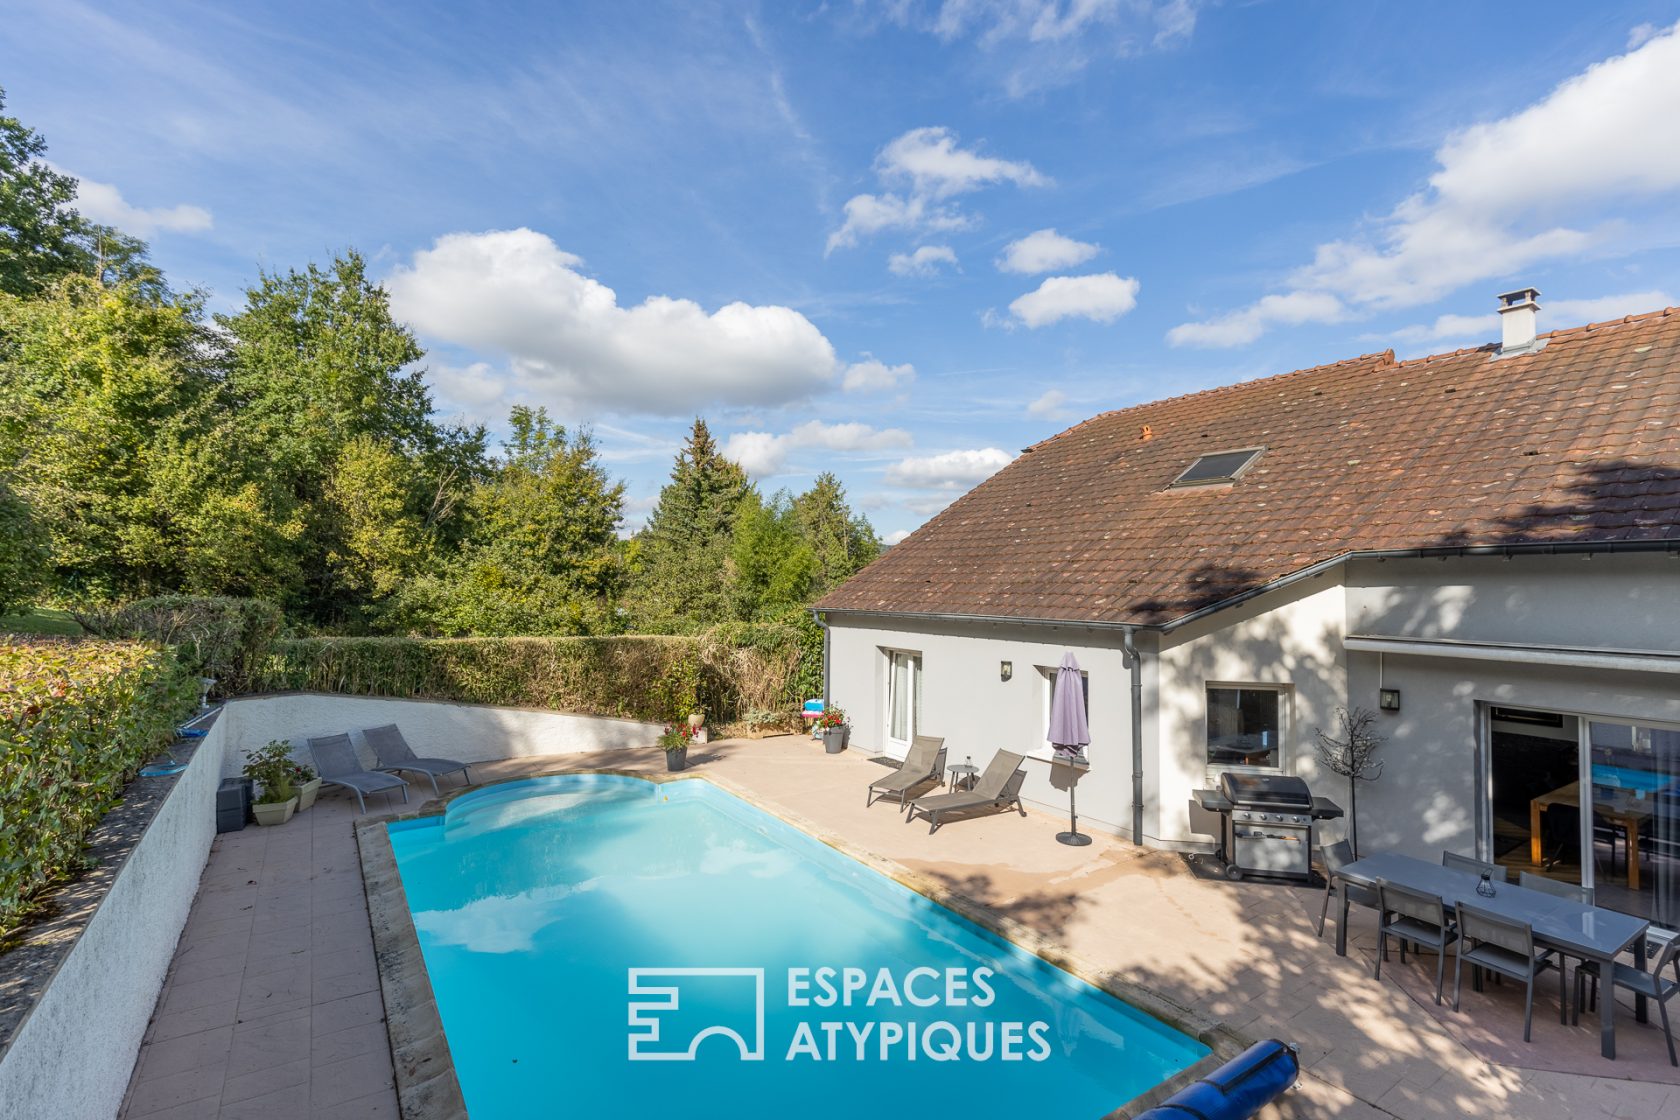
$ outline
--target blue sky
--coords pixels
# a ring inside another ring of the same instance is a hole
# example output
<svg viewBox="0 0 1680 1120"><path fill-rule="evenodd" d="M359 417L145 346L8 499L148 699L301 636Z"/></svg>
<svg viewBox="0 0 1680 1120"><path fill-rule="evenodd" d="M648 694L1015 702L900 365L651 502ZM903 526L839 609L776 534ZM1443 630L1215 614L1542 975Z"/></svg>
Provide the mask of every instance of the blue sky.
<svg viewBox="0 0 1680 1120"><path fill-rule="evenodd" d="M231 310L256 275L359 248L429 350L426 366L443 411L500 426L511 403L545 404L562 423L592 426L612 470L628 481L632 527L644 517L691 417L700 413L767 490L804 487L817 470L834 469L884 536L903 535L1025 446L1102 410L1387 348L1412 356L1493 340L1494 294L1529 283L1543 290L1542 330L1680 302L1680 48L1674 4L1320 4L1041 0L740 4L95 4L2 0L0 74L11 111L46 134L53 163L83 179L82 209L148 238L175 285L205 288L215 309Z"/></svg>

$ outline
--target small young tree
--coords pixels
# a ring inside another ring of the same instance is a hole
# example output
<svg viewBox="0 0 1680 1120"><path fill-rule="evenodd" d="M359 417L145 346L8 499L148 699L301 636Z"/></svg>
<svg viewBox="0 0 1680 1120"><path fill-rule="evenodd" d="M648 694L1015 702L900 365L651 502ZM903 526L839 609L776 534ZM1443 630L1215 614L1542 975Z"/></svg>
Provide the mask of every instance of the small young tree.
<svg viewBox="0 0 1680 1120"><path fill-rule="evenodd" d="M1349 835L1356 859L1358 855L1357 830L1357 784L1361 781L1374 781L1381 775L1384 762L1373 757L1386 739L1373 731L1376 715L1363 707L1337 710L1340 735L1332 735L1319 728L1315 728L1318 759L1334 773L1348 778L1350 783Z"/></svg>

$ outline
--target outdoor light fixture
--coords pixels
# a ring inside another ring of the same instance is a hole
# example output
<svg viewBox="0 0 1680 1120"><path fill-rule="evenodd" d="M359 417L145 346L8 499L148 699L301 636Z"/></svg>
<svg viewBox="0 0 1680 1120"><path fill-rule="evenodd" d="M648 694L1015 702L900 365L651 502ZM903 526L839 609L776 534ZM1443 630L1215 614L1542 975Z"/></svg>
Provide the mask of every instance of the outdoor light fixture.
<svg viewBox="0 0 1680 1120"><path fill-rule="evenodd" d="M1401 693L1399 689L1381 688L1379 692L1379 708L1384 711L1397 712L1401 707Z"/></svg>
<svg viewBox="0 0 1680 1120"><path fill-rule="evenodd" d="M1004 660L1000 662L1000 679L1003 683L1011 680L1013 672L1012 661Z"/></svg>

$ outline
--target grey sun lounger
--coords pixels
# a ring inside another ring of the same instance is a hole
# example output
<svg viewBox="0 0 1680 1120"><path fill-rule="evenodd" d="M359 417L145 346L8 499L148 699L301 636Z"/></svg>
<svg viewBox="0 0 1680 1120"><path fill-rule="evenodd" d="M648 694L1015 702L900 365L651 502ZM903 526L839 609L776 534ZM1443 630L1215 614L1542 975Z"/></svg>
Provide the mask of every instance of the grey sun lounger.
<svg viewBox="0 0 1680 1120"><path fill-rule="evenodd" d="M377 770L389 772L410 772L424 774L430 779L436 797L439 792L437 782L438 777L460 772L464 783L470 782L467 764L455 760L427 757L417 757L396 725L392 724L363 730L362 734L374 751Z"/></svg>
<svg viewBox="0 0 1680 1120"><path fill-rule="evenodd" d="M971 809L992 807L1002 809L1013 807L1026 815L1020 800L1020 790L1025 778L1024 755L1000 750L994 755L972 790L930 795L915 799L910 803L907 820L913 820L919 814L930 819L930 835L939 828L941 815Z"/></svg>
<svg viewBox="0 0 1680 1120"><path fill-rule="evenodd" d="M309 739L308 745L316 770L324 784L339 786L355 791L361 812L366 813L365 795L400 788L403 793L404 804L408 801L406 782L392 774L367 770L363 768L348 734L336 734L330 736Z"/></svg>
<svg viewBox="0 0 1680 1120"><path fill-rule="evenodd" d="M875 799L896 795L901 807L905 804L909 790L925 781L942 778L946 757L943 738L930 736L916 735L906 757L895 772L871 783L868 788L866 806L872 805Z"/></svg>

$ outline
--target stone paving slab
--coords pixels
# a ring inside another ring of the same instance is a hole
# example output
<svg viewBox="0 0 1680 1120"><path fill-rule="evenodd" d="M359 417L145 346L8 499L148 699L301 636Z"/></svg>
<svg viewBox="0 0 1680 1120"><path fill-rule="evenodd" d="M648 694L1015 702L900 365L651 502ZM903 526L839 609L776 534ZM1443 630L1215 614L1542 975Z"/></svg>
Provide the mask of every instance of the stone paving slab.
<svg viewBox="0 0 1680 1120"><path fill-rule="evenodd" d="M690 767L752 795L1026 925L1120 981L1147 987L1256 1037L1275 1035L1300 1044L1305 1072L1300 1089L1268 1114L1275 1118L1422 1118L1662 1116L1680 1114L1680 1086L1627 1079L1633 1065L1602 1060L1602 1074L1528 1068L1486 1060L1416 1002L1392 967L1376 982L1364 955L1334 956L1330 934L1314 936L1319 892L1275 883L1209 881L1190 873L1183 859L1098 835L1088 848L1068 848L1053 840L1066 821L1032 811L951 823L932 836L884 802L866 809L862 790L881 768L858 751L831 757L802 736L711 744L691 751ZM325 795L311 811L278 828L246 830L218 837L133 1076L123 1115L131 1120L255 1117L396 1117L398 1112L385 1019L354 835L355 799ZM474 779L484 781L573 768L664 769L660 751L628 750L474 765ZM1634 1024L1631 1013L1617 1018L1624 1046L1654 1027ZM1509 1026L1518 1040L1509 1051L1523 1058L1520 1017ZM1596 1026L1579 1028L1596 1055Z"/></svg>

